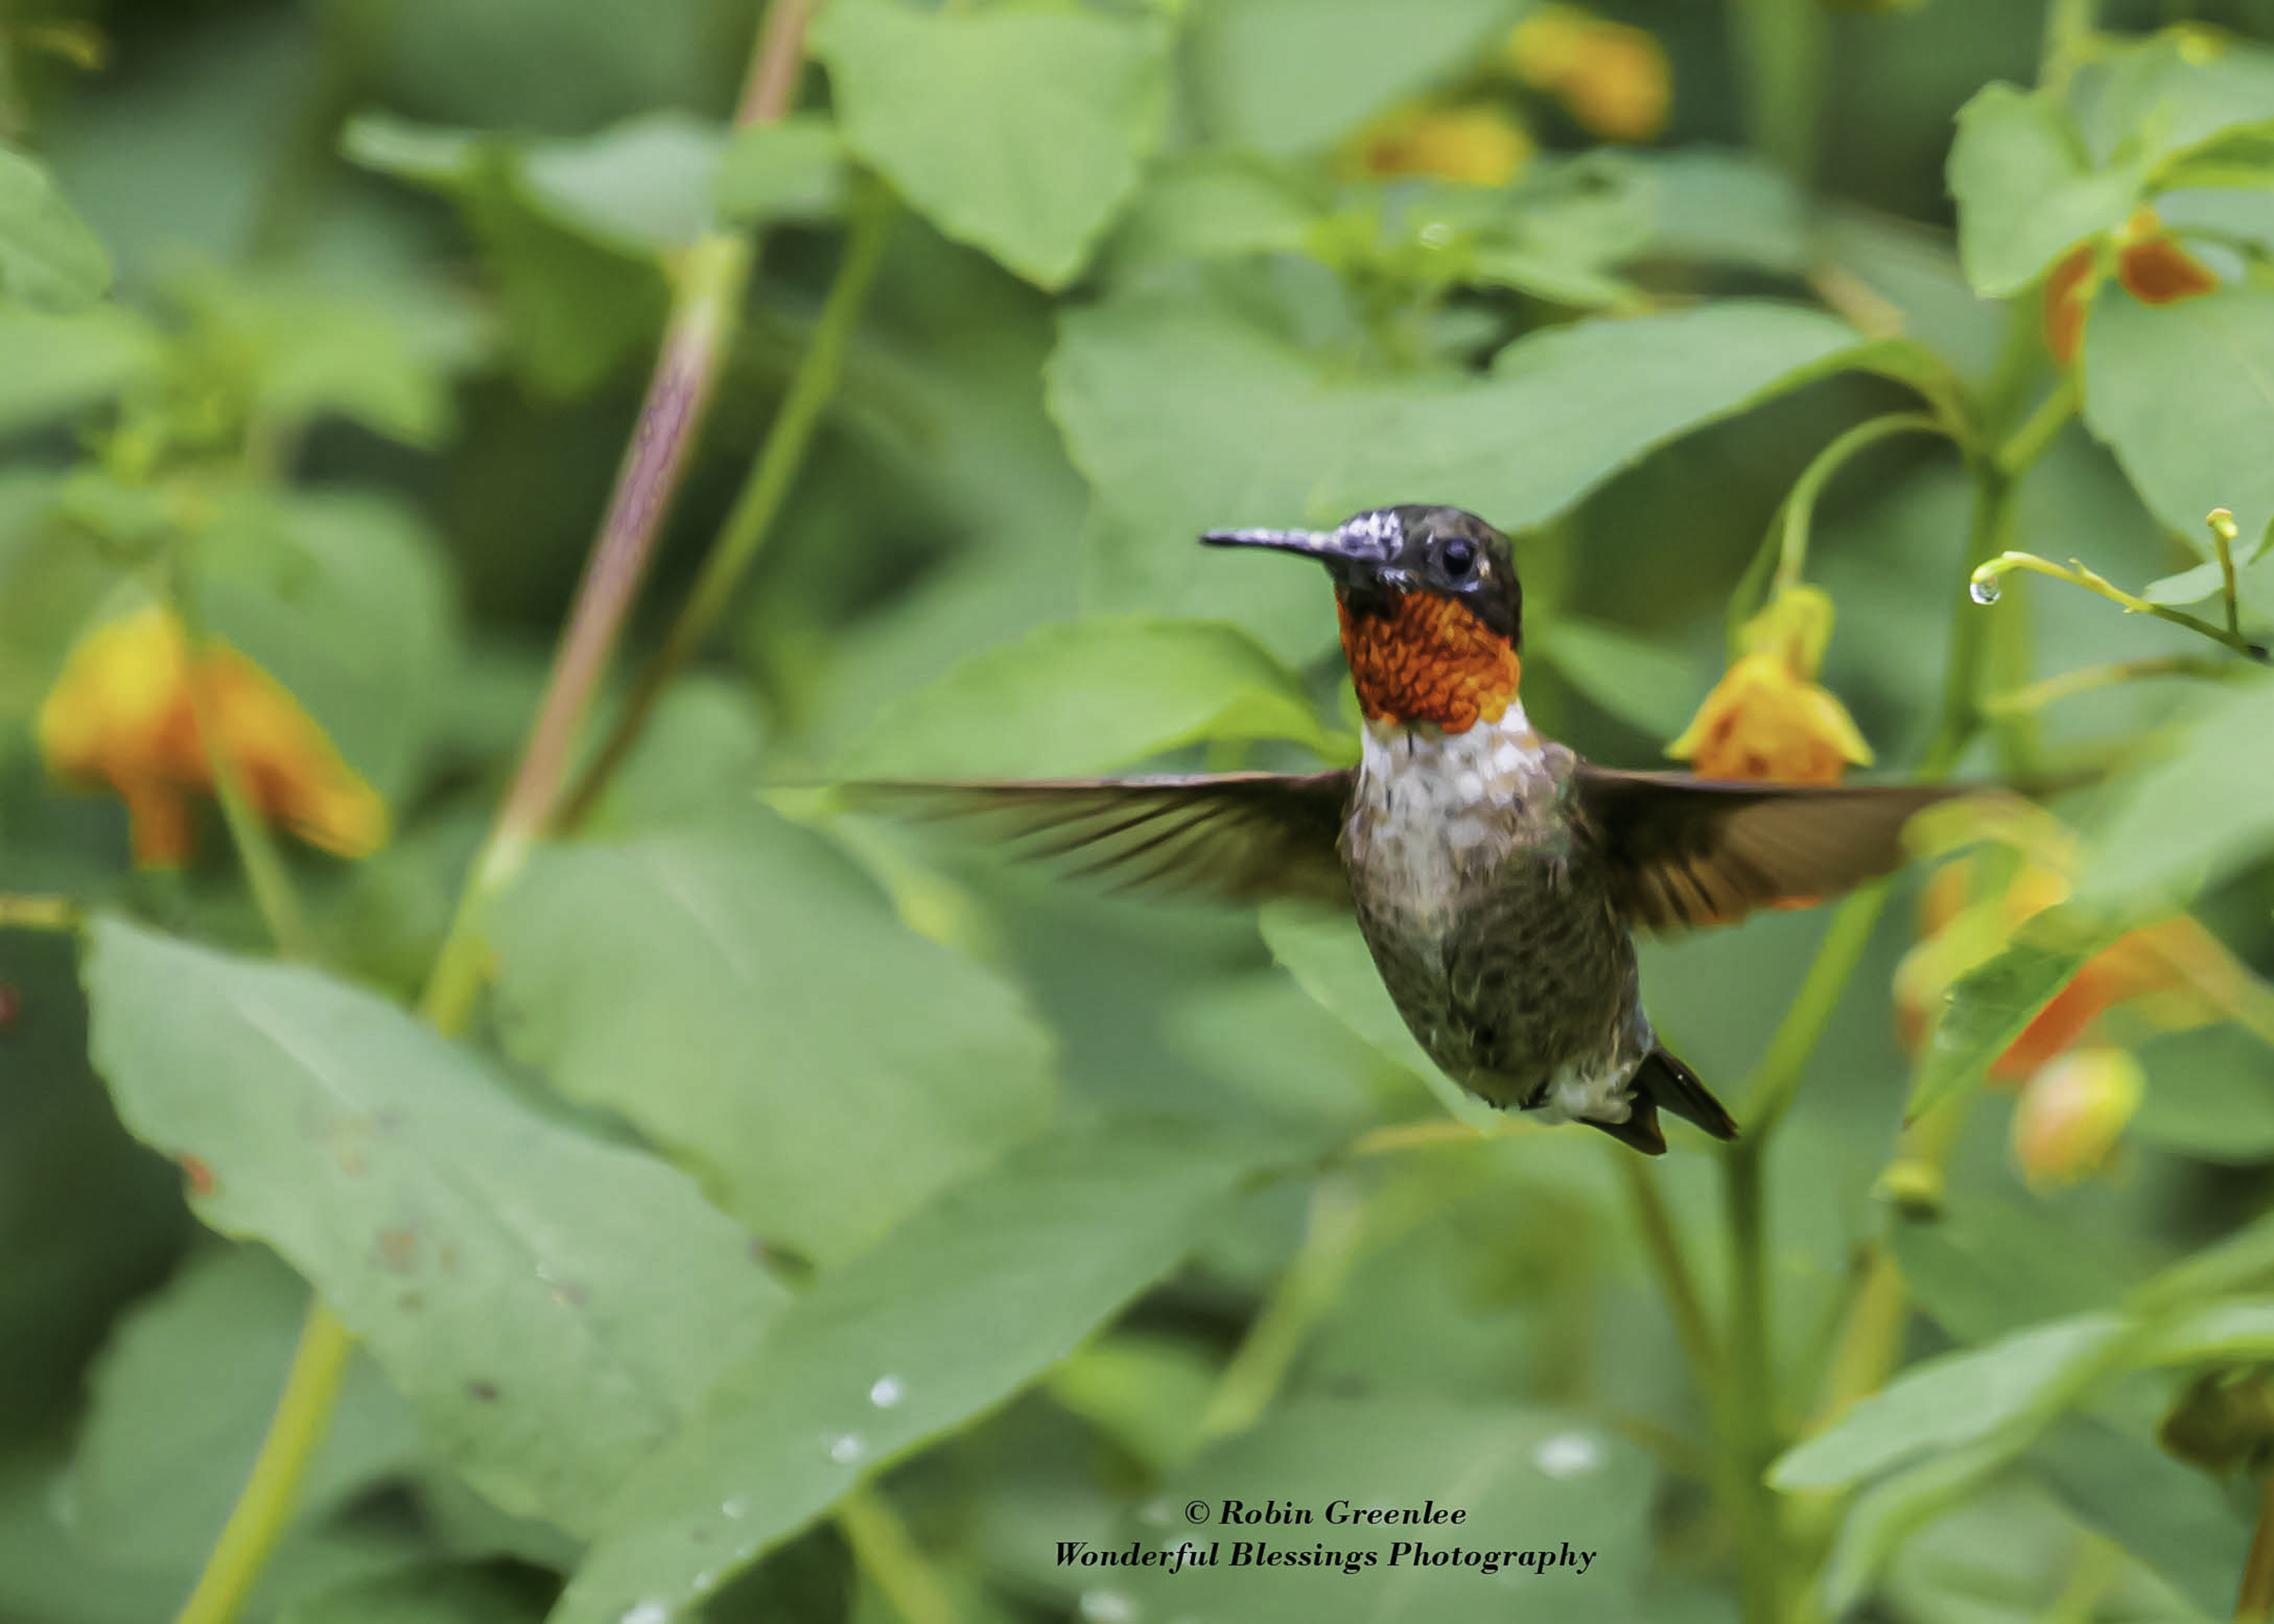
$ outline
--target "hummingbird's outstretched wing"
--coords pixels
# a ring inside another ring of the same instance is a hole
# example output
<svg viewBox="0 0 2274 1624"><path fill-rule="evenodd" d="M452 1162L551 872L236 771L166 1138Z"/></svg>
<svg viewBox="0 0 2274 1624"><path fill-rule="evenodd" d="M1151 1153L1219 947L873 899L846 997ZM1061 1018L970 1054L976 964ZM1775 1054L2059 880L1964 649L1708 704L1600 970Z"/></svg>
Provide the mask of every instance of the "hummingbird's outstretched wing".
<svg viewBox="0 0 2274 1624"><path fill-rule="evenodd" d="M1602 857L1615 903L1633 926L1659 930L1733 922L1757 908L1832 896L1899 867L1904 856L1900 835L1908 819L1928 805L1969 792L1961 787L1934 785L1821 787L1694 780L1685 775L1622 772L1580 763L1573 778L1585 827Z"/></svg>
<svg viewBox="0 0 2274 1624"><path fill-rule="evenodd" d="M1109 875L1124 886L1202 892L1236 901L1294 896L1348 908L1351 896L1337 844L1353 779L1349 770L1308 775L1244 773L1152 777L1132 780L875 782L848 785L839 793L854 810L986 820L1021 845L1022 855L1054 857L1080 855L1078 874Z"/></svg>

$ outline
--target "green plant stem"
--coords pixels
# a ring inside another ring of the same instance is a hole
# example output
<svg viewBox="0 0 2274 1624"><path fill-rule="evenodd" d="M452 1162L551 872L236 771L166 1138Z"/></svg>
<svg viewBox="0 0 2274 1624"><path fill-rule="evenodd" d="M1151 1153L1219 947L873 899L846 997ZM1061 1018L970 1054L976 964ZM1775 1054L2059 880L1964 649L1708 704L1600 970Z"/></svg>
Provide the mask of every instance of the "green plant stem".
<svg viewBox="0 0 2274 1624"><path fill-rule="evenodd" d="M1638 1231L1701 1394L1711 1403L1719 1385L1722 1357L1717 1339L1696 1286L1695 1272L1660 1189L1655 1166L1619 1146L1608 1146L1626 1190Z"/></svg>
<svg viewBox="0 0 2274 1624"><path fill-rule="evenodd" d="M2222 596L2227 631L2231 638L2240 639L2240 608L2236 568L2231 547L2239 534L2231 511L2222 508L2213 510L2208 520L2222 578Z"/></svg>
<svg viewBox="0 0 2274 1624"><path fill-rule="evenodd" d="M1366 1238L1368 1209L1352 1182L1328 1175L1315 1186L1305 1240L1227 1365L1199 1426L1200 1441L1207 1442L1244 1432L1259 1418L1279 1387L1309 1331L1335 1303Z"/></svg>
<svg viewBox="0 0 2274 1624"><path fill-rule="evenodd" d="M1778 1501L1763 1478L1782 1441L1771 1397L1777 1389L1771 1334L1773 1312L1765 1246L1764 1156L1844 991L1862 960L1889 893L1883 881L1858 892L1842 904L1789 1011L1771 1040L1745 1095L1746 1134L1724 1154L1724 1207L1731 1254L1731 1299L1728 1337L1728 1406L1723 1444L1737 1494L1742 1598L1745 1624L1783 1624L1786 1604L1785 1541ZM1980 724L1978 696L1985 653L1984 620L1961 591L1955 607L1940 717L1916 775L1926 782L1940 779L1955 768ZM1966 579L1994 551L2011 522L2012 478L1994 460L1975 459L1976 500L1964 562Z"/></svg>
<svg viewBox="0 0 2274 1624"><path fill-rule="evenodd" d="M1983 710L1992 716L2037 712L2062 699L2101 688L2143 679L2176 677L2215 681L2232 680L2248 671L2248 666L2213 659L2180 656L2158 656L2078 668L1986 699Z"/></svg>
<svg viewBox="0 0 2274 1624"><path fill-rule="evenodd" d="M2274 1616L2274 1471L2269 1471L2262 1484L2260 1507L2240 1586L2235 1614L2237 1624L2265 1624Z"/></svg>
<svg viewBox="0 0 2274 1624"><path fill-rule="evenodd" d="M904 1624L958 1624L959 1613L933 1565L927 1559L892 1506L874 1489L857 1488L839 1500L833 1516L860 1567L872 1578Z"/></svg>
<svg viewBox="0 0 2274 1624"><path fill-rule="evenodd" d="M823 412L836 391L854 333L877 270L897 206L880 183L869 179L861 185L845 247L815 332L737 499L714 540L702 570L661 645L643 666L600 749L562 804L560 826L572 829L587 816L609 779L628 755L671 680L712 633L769 532L803 463Z"/></svg>
<svg viewBox="0 0 2274 1624"><path fill-rule="evenodd" d="M238 763L222 739L217 714L201 671L201 659L209 643L187 564L176 557L168 581L170 604L183 628L189 655L187 686L191 713L213 787L255 903L279 950L287 958L313 963L316 957L315 941L294 891L286 865L267 825L251 803Z"/></svg>
<svg viewBox="0 0 2274 1624"><path fill-rule="evenodd" d="M1973 572L1974 584L1988 587L2005 574L2023 571L2043 575L2084 588L2120 605L2128 613L2146 614L2181 626L2259 662L2269 662L2269 650L2241 634L2168 605L2156 604L2126 592L2072 557L2066 568L2032 553L2010 550L1985 562Z"/></svg>
<svg viewBox="0 0 2274 1624"><path fill-rule="evenodd" d="M336 165L339 135L359 97L371 64L384 59L393 0L326 0L316 8L319 31L313 83L297 112L289 134L280 143L256 208L249 240L255 259L276 259L300 243L316 214L325 180Z"/></svg>
<svg viewBox="0 0 2274 1624"><path fill-rule="evenodd" d="M83 922L85 910L77 900L66 896L14 893L0 893L0 929L71 931L78 929Z"/></svg>
<svg viewBox="0 0 2274 1624"><path fill-rule="evenodd" d="M2039 83L2055 91L2065 88L2070 77L2089 55L2097 25L2097 0L2048 0Z"/></svg>
<svg viewBox="0 0 2274 1624"><path fill-rule="evenodd" d="M447 1037L462 1030L479 990L485 956L479 929L489 903L515 873L553 809L570 746L628 613L727 351L732 319L748 280L753 255L740 242L709 237L690 249L638 424L510 791L465 881L421 1001L421 1016ZM275 1420L178 1624L231 1624L286 1527L294 1493L336 1403L340 1375L352 1338L319 1300L302 1328ZM779 120L794 92L810 7L803 0L775 0L760 31L737 119L743 124Z"/></svg>
<svg viewBox="0 0 2274 1624"><path fill-rule="evenodd" d="M2016 478L2023 471L2035 464L2075 414L2078 397L2073 376L2065 373L2049 393L1995 452L1996 466L2009 478Z"/></svg>
<svg viewBox="0 0 2274 1624"><path fill-rule="evenodd" d="M1812 534L1814 511L1825 488L1841 468L1863 449L1883 440L1909 432L1951 433L1950 427L1935 415L1922 411L1886 414L1851 426L1818 452L1796 481L1729 602L1727 639L1732 657L1740 652L1743 626L1773 593L1801 581Z"/></svg>
<svg viewBox="0 0 2274 1624"><path fill-rule="evenodd" d="M192 1593L177 1617L177 1624L226 1624L238 1615L287 1528L302 1481L326 1435L355 1342L320 1296L313 1296L286 1382L252 1469Z"/></svg>
<svg viewBox="0 0 2274 1624"><path fill-rule="evenodd" d="M1751 144L1803 189L1813 185L1817 130L1823 104L1829 22L1816 0L1735 0L1734 11L1741 79L1746 90L1745 121Z"/></svg>

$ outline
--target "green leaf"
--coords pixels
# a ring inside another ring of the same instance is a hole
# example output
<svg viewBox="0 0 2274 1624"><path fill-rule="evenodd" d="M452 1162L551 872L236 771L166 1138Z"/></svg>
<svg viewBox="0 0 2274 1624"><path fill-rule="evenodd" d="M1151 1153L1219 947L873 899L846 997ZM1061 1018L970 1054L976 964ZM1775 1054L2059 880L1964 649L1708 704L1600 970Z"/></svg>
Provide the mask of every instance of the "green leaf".
<svg viewBox="0 0 2274 1624"><path fill-rule="evenodd" d="M1371 115L1434 81L1467 70L1522 13L1521 0L1404 0L1387 7L1366 0L1216 0L1194 10L1190 53L1197 109L1207 130L1224 141L1278 156L1313 153L1354 130Z"/></svg>
<svg viewBox="0 0 2274 1624"><path fill-rule="evenodd" d="M295 1600L279 1613L276 1624L534 1624L544 1616L543 1586L493 1567L440 1563L420 1563L316 1592Z"/></svg>
<svg viewBox="0 0 2274 1624"><path fill-rule="evenodd" d="M2267 124L2274 102L2274 50L2200 29L2167 29L2141 43L2082 66L2070 91L2084 138L2097 154L2136 159L2155 171L2159 183L2168 185L2167 168L2227 136Z"/></svg>
<svg viewBox="0 0 2274 1624"><path fill-rule="evenodd" d="M1168 87L1170 26L1158 12L1118 13L1030 4L924 10L895 0L836 0L814 26L814 49L829 68L836 108L847 147L883 173L945 235L982 248L1009 268L1048 289L1069 282L1138 181L1141 164L1162 135Z"/></svg>
<svg viewBox="0 0 2274 1624"><path fill-rule="evenodd" d="M1977 1081L2086 963L2124 932L2119 920L2073 906L2060 906L2033 916L2019 929L2011 944L1992 959L1965 974L1954 984L1930 1045L1921 1060L1906 1110L1906 1119L1915 1120Z"/></svg>
<svg viewBox="0 0 2274 1624"><path fill-rule="evenodd" d="M1054 1103L1047 1040L1014 990L985 969L902 928L880 894L817 837L753 807L734 824L540 851L496 914L499 1017L509 1049L577 1101L619 1110L659 1146L699 1169L716 1200L765 1238L830 1261L857 1253L942 1187L972 1173L1048 1121Z"/></svg>
<svg viewBox="0 0 2274 1624"><path fill-rule="evenodd" d="M833 119L826 114L804 111L771 124L738 129L720 158L715 185L716 203L723 217L739 225L781 220L810 223L833 220L843 212L849 192L850 170L842 140Z"/></svg>
<svg viewBox="0 0 2274 1624"><path fill-rule="evenodd" d="M1859 1401L1831 1427L1787 1451L1770 1470L1769 1481L1785 1491L1845 1486L1886 1471L1923 1453L1966 1448L2011 1430L2043 1425L2104 1364L2129 1328L2124 1320L2102 1312L2057 1321L1973 1348L1929 1359L1907 1368L1886 1388Z"/></svg>
<svg viewBox="0 0 2274 1624"><path fill-rule="evenodd" d="M31 711L51 685L82 624L118 580L119 568L57 517L64 484L46 470L18 466L0 473L0 716L19 716Z"/></svg>
<svg viewBox="0 0 2274 1624"><path fill-rule="evenodd" d="M2269 1088L2263 1040L2229 1022L2197 1031L2157 1036L2139 1051L2149 1080L2129 1132L2138 1139L2204 1161L2226 1165L2252 1165L2274 1159L2274 1088Z"/></svg>
<svg viewBox="0 0 2274 1624"><path fill-rule="evenodd" d="M11 148L0 147L0 295L35 310L66 316L99 300L110 286L112 272L108 256L100 243L61 195L45 165Z"/></svg>
<svg viewBox="0 0 2274 1624"><path fill-rule="evenodd" d="M643 1154L601 1143L524 1105L484 1061L385 1002L306 968L256 963L185 944L105 915L92 925L84 973L92 1013L91 1052L131 1132L171 1156L195 1156L207 1189L191 1204L217 1230L265 1239L309 1278L422 1413L430 1440L501 1507L589 1528L606 1497L760 1334L784 1299L737 1226L705 1203L689 1182Z"/></svg>
<svg viewBox="0 0 2274 1624"><path fill-rule="evenodd" d="M1335 524L1359 508L1424 497L1472 509L1507 530L1536 525L1569 507L1627 464L1680 434L1875 353L1836 319L1796 308L1736 300L1667 315L1554 327L1508 347L1486 380L1449 374L1355 375L1226 313L1179 301L1131 298L1068 314L1047 374L1051 407L1098 496L1105 522L1093 540L1090 594L1103 607L1203 618L1233 617L1282 658L1301 662L1323 651L1333 630L1324 575L1285 557L1203 551L1195 538L1209 528Z"/></svg>
<svg viewBox="0 0 2274 1624"><path fill-rule="evenodd" d="M713 191L719 181L725 134L717 125L678 112L659 112L632 118L590 136L516 137L412 124L385 116L363 116L352 120L342 136L342 152L354 163L458 196L480 188L496 169L510 176L521 200L549 222L596 244L636 257L685 246L714 225Z"/></svg>
<svg viewBox="0 0 2274 1624"><path fill-rule="evenodd" d="M1255 1158L1218 1131L1114 1120L1036 1143L941 1198L868 1253L821 1276L688 1424L679 1440L627 1482L554 1616L554 1624L615 1624L629 1613L654 1624L684 1616L694 1604L887 1464L997 1405L1068 1353L1103 1320L1181 1260Z"/></svg>
<svg viewBox="0 0 2274 1624"><path fill-rule="evenodd" d="M2188 569L2152 581L2141 588L2139 595L2147 602L2171 606L2182 606L2194 604L2221 593L2224 586L2224 573L2220 565L2214 561L2195 566Z"/></svg>
<svg viewBox="0 0 2274 1624"><path fill-rule="evenodd" d="M2035 1445L2029 1462L2078 1516L2105 1532L2212 1618L2229 1616L2250 1539L2248 1523L2209 1475L2183 1465L2151 1442L2086 1416L2069 1416Z"/></svg>
<svg viewBox="0 0 2274 1624"><path fill-rule="evenodd" d="M1560 1624L1620 1623L1659 1615L1643 1598L1651 1578L1649 1524L1654 1474L1647 1455L1610 1429L1570 1413L1431 1398L1298 1398L1280 1404L1259 1427L1213 1452L1163 1487L1158 1501L1177 1507L1173 1530L1138 1521L1122 1533L1156 1546L1190 1537L1202 1551L1217 1548L1214 1567L1074 1570L1107 1596L1125 1592L1140 1616L1193 1615L1262 1624L1349 1617L1382 1624L1494 1624L1515 1618L1555 1619ZM1334 1502L1368 1508L1436 1507L1466 1514L1457 1525L1328 1523ZM1268 1503L1309 1513L1307 1525L1254 1525L1216 1521L1229 1500L1258 1510ZM1300 1569L1235 1561L1236 1541L1316 1561L1315 1549L1361 1556ZM1197 1500L1212 1516L1206 1525L1185 1525L1182 1507ZM1440 1565L1417 1562L1417 1546Z"/></svg>
<svg viewBox="0 0 2274 1624"><path fill-rule="evenodd" d="M659 244L641 235L659 219L676 231L709 210L713 169L701 163L689 138L664 140L682 159L682 170L660 182L660 197L652 207L588 184L591 171L618 179L603 136L561 155L556 166L569 176L566 194L548 193L534 179L538 156L553 150L465 132L425 128L369 116L350 121L341 149L351 160L452 196L497 280L513 355L531 387L547 395L570 398L589 391L657 330L666 307L666 291L653 251Z"/></svg>
<svg viewBox="0 0 2274 1624"><path fill-rule="evenodd" d="M2274 289L2233 286L2161 307L2144 305L2119 289L2104 290L2087 321L2082 357L2084 422L2116 456L2156 519L2200 550L2208 546L2206 516L2216 506L2230 509L2244 537L2258 537L2274 518L2274 460L2263 453L2274 440Z"/></svg>
<svg viewBox="0 0 2274 1624"><path fill-rule="evenodd" d="M196 555L201 599L211 631L277 678L325 730L345 759L390 799L414 784L460 657L457 605L439 545L412 509L372 495L289 492L244 500L202 537Z"/></svg>
<svg viewBox="0 0 2274 1624"><path fill-rule="evenodd" d="M2157 1327L2138 1352L2139 1362L2150 1364L2253 1363L2274 1359L2274 1298L2259 1297L2214 1302L2187 1310Z"/></svg>
<svg viewBox="0 0 2274 1624"><path fill-rule="evenodd" d="M2122 225L2137 206L2145 175L2138 163L2107 170L2096 167L2064 104L2049 92L2024 93L2010 84L1992 83L1961 108L1948 167L1949 189L1958 202L1960 261L1976 292L1986 298L2006 298L2031 284L2066 251Z"/></svg>
<svg viewBox="0 0 2274 1624"><path fill-rule="evenodd" d="M2188 738L2177 751L2132 777L2095 823L2079 895L2099 898L2188 894L2216 883L2274 847L2274 753L2243 747L2244 742L2274 737L2274 680L2261 679L2230 685L2195 703Z"/></svg>
<svg viewBox="0 0 2274 1624"><path fill-rule="evenodd" d="M1952 1200L1933 1219L1898 1220L1891 1236L1905 1285L1921 1306L1952 1338L1968 1343L1988 1342L2049 1319L2081 1314L2120 1298L2130 1284L2101 1249L2078 1245L2074 1229L2036 1205L2009 1204L1977 1197Z"/></svg>
<svg viewBox="0 0 2274 1624"><path fill-rule="evenodd" d="M1291 739L1330 759L1351 759L1350 741L1327 731L1298 677L1235 626L1221 623L1125 617L1040 626L1020 641L978 654L883 712L847 749L838 767L846 777L1036 777L1090 775L1204 740Z"/></svg>
<svg viewBox="0 0 2274 1624"><path fill-rule="evenodd" d="M1691 659L1655 641L1603 623L1561 616L1525 627L1527 648L1604 712L1651 735L1671 739L1684 730L1708 687Z"/></svg>
<svg viewBox="0 0 2274 1624"><path fill-rule="evenodd" d="M0 352L8 361L0 370L0 435L12 434L83 411L154 375L164 354L159 335L143 318L120 307L101 303L67 315L0 305Z"/></svg>
<svg viewBox="0 0 2274 1624"><path fill-rule="evenodd" d="M1275 960L1290 974L1301 988L1368 1044L1421 1079L1449 1113L1484 1132L1495 1129L1504 1114L1461 1089L1439 1070L1413 1036L1385 987L1353 920L1299 905L1272 902L1259 911L1259 929Z"/></svg>
<svg viewBox="0 0 2274 1624"><path fill-rule="evenodd" d="M1248 153L1206 150L1166 157L1146 181L1114 239L1112 256L1117 267L1129 268L1181 260L1230 258L1254 254L1302 253L1320 212L1318 201L1308 195L1296 178Z"/></svg>
<svg viewBox="0 0 2274 1624"><path fill-rule="evenodd" d="M1653 260L1753 267L1787 275L1805 269L1809 260L1809 222L1804 199L1781 171L1757 156L1707 147L1690 147L1664 153L1629 154L1627 159L1653 181L1653 224L1642 255Z"/></svg>
<svg viewBox="0 0 2274 1624"><path fill-rule="evenodd" d="M126 1564L191 1569L212 1548L268 1429L309 1302L308 1287L263 1249L250 1246L214 1252L191 1261L162 1292L141 1304L121 1325L93 1373L91 1409L78 1443L67 1489L73 1532L89 1548ZM298 1500L300 1517L313 1521L416 1457L420 1444L415 1415L364 1354L358 1353Z"/></svg>
<svg viewBox="0 0 2274 1624"><path fill-rule="evenodd" d="M1824 1568L1821 1604L1828 1615L1844 1615L1865 1597L1877 1575L1904 1541L1943 1511L1972 1494L2012 1459L2018 1448L2002 1439L1994 1439L1915 1464L1869 1489L1850 1506Z"/></svg>

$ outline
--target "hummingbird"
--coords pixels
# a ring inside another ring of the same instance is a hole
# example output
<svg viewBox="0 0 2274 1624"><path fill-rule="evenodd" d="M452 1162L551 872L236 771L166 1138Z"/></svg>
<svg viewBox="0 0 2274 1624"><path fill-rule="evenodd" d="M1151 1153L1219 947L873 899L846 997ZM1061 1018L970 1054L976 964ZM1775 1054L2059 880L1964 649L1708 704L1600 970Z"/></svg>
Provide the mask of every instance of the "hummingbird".
<svg viewBox="0 0 2274 1624"><path fill-rule="evenodd" d="M881 783L854 786L853 804L1000 815L1041 855L1088 854L1082 872L1237 900L1298 897L1353 911L1381 980L1419 1046L1456 1084L1492 1105L1552 1122L1583 1122L1649 1155L1665 1153L1661 1108L1720 1140L1736 1138L1737 1123L1688 1066L1660 1043L1642 1004L1633 935L1731 923L1758 909L1820 901L1900 866L1903 826L1918 810L1962 790L1941 786L1794 786L1598 767L1534 729L1520 699L1523 594L1508 537L1476 515L1452 506L1410 504L1362 511L1331 531L1229 530L1203 534L1204 545L1272 550L1323 565L1333 585L1345 655L1364 724L1357 767L1312 774L1237 772L1101 780Z"/></svg>

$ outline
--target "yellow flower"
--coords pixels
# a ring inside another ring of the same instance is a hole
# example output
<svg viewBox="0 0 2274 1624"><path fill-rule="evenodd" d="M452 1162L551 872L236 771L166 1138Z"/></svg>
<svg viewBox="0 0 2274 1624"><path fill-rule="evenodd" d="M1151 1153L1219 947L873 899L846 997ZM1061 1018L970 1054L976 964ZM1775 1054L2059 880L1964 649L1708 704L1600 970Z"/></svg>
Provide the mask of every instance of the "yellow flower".
<svg viewBox="0 0 2274 1624"><path fill-rule="evenodd" d="M1661 133L1668 122L1671 101L1670 66L1659 41L1644 30L1597 17L1575 6L1552 3L1539 9L1510 33L1505 54L1518 79L1533 88L1553 93L1580 126L1610 140L1647 141Z"/></svg>
<svg viewBox="0 0 2274 1624"><path fill-rule="evenodd" d="M2017 1163L2032 1187L2075 1182L2103 1166L2140 1104L2145 1076L2136 1057L2120 1049L2095 1048L2076 1051L2040 1069L2023 1089L2012 1121L2012 1144Z"/></svg>
<svg viewBox="0 0 2274 1624"><path fill-rule="evenodd" d="M1506 186L1530 158L1534 147L1525 130L1504 109L1488 103L1435 109L1411 106L1393 112L1360 132L1345 153L1343 167L1351 172L1371 177L1431 176L1476 187Z"/></svg>
<svg viewBox="0 0 2274 1624"><path fill-rule="evenodd" d="M1840 700L1814 681L1831 631L1832 601L1817 588L1789 587L1745 627L1742 653L1706 699L1687 729L1667 749L1669 757L1688 761L1699 776L1806 785L1837 785L1849 764L1869 765L1873 754Z"/></svg>
<svg viewBox="0 0 2274 1624"><path fill-rule="evenodd" d="M211 792L211 775L191 699L192 680L257 811L320 848L349 857L366 856L388 839L387 811L373 788L341 759L318 725L268 675L232 649L215 647L192 657L180 623L169 611L153 606L98 627L78 643L38 713L39 745L51 771L67 780L106 784L128 806L135 861L144 867L179 866L193 849L190 794Z"/></svg>

